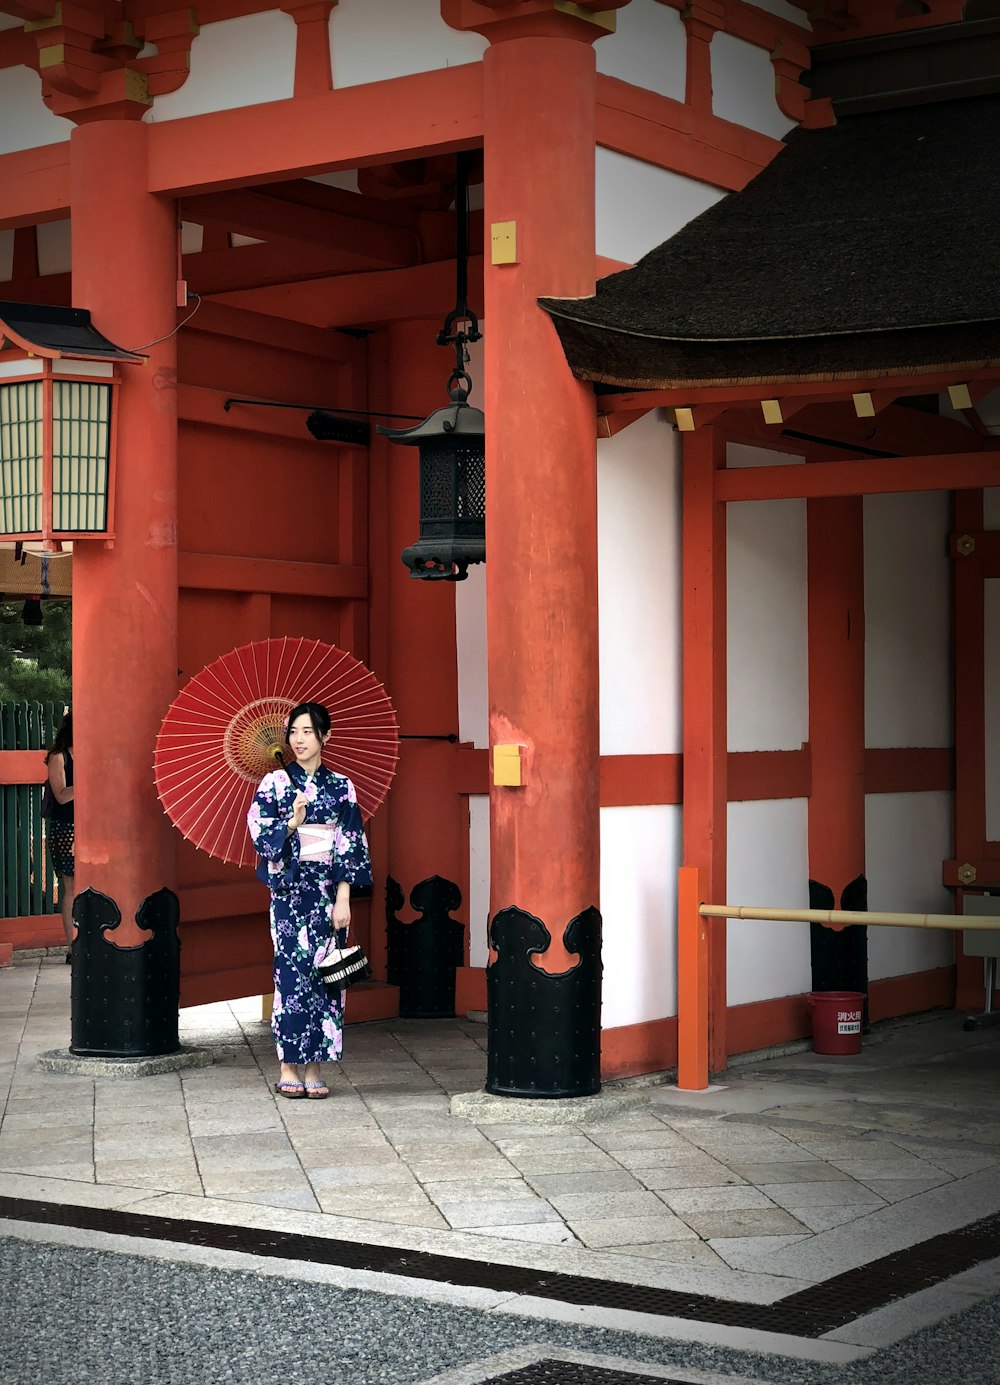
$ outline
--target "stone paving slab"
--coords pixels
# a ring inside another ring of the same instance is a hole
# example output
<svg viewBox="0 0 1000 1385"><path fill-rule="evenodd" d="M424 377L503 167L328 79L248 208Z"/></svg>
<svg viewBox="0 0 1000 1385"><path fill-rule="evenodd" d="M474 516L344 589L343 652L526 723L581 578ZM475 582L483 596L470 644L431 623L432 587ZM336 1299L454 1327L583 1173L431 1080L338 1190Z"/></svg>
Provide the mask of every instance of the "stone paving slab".
<svg viewBox="0 0 1000 1385"><path fill-rule="evenodd" d="M397 1021L347 1030L348 1060L334 1071L329 1103L286 1102L273 1096L274 1052L255 1000L183 1013L184 1043L207 1046L220 1060L211 1066L126 1082L39 1072L34 1055L58 1038L68 1012L68 970L32 963L44 986L44 1004L22 980L28 965L0 974L0 1004L11 1011L18 1046L9 1095L0 1084L0 1186L115 1198L189 1210L173 1214L248 1224L256 1216L301 1218L334 1236L404 1246L432 1243L437 1251L764 1301L981 1215L1000 1204L1000 1147L988 1143L1000 1120L1000 1094L989 1085L1000 1060L1000 1034L960 1035L952 1017L887 1030L851 1064L823 1062L806 1053L748 1065L704 1097L636 1083L637 1104L608 1118L551 1127L516 1118L473 1123L448 1113L455 1082L485 1071L482 1028L463 1021Z"/></svg>

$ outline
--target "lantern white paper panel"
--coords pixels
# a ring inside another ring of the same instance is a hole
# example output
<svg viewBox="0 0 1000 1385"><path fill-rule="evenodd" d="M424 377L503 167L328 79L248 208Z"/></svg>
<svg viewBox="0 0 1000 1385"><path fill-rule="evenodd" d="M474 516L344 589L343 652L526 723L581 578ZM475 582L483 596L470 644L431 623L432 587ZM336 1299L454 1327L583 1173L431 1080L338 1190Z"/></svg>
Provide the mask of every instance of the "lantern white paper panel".
<svg viewBox="0 0 1000 1385"><path fill-rule="evenodd" d="M786 908L808 908L808 802L805 798L732 803L728 804L727 901L734 905ZM727 924L727 993L730 1006L803 993L811 988L810 939L809 924L733 920Z"/></svg>
<svg viewBox="0 0 1000 1385"><path fill-rule="evenodd" d="M614 437L598 441L598 523L601 752L610 755L679 753L682 747L681 688L681 548L679 440L657 410Z"/></svg>
<svg viewBox="0 0 1000 1385"><path fill-rule="evenodd" d="M945 792L868 795L866 801L866 846L869 910L952 913L952 896L941 882L941 863L952 856L952 793ZM954 960L954 936L951 932L874 926L868 929L869 979L910 974L950 965Z"/></svg>
<svg viewBox="0 0 1000 1385"><path fill-rule="evenodd" d="M108 472L110 445L111 385L74 381L56 381L53 385L53 529L97 532L107 529Z"/></svg>
<svg viewBox="0 0 1000 1385"><path fill-rule="evenodd" d="M479 61L488 43L481 35L452 29L441 17L439 0L341 0L331 14L329 26L334 87L341 88Z"/></svg>
<svg viewBox="0 0 1000 1385"><path fill-rule="evenodd" d="M943 492L865 497L864 506L865 552L865 691L866 743L868 747L947 746L952 745L951 574L946 542L950 528L949 497Z"/></svg>
<svg viewBox="0 0 1000 1385"><path fill-rule="evenodd" d="M40 530L42 521L41 506L42 466L42 384L38 381L0 383L0 533L11 534Z"/></svg>
<svg viewBox="0 0 1000 1385"><path fill-rule="evenodd" d="M599 146L596 152L596 247L598 255L632 264L725 195L721 190L694 179L662 169Z"/></svg>
<svg viewBox="0 0 1000 1385"><path fill-rule="evenodd" d="M607 1029L659 1019L676 1014L676 879L681 857L681 809L679 805L604 808L601 812L601 901L604 963L602 1027Z"/></svg>
<svg viewBox="0 0 1000 1385"><path fill-rule="evenodd" d="M296 26L290 15L276 9L204 25L192 44L190 76L177 91L158 97L146 119L158 122L290 98L293 94L296 35Z"/></svg>
<svg viewBox="0 0 1000 1385"><path fill-rule="evenodd" d="M684 101L686 80L686 31L679 11L653 0L633 0L616 14L617 25L615 34L602 36L596 45L596 63L598 72L679 101Z"/></svg>

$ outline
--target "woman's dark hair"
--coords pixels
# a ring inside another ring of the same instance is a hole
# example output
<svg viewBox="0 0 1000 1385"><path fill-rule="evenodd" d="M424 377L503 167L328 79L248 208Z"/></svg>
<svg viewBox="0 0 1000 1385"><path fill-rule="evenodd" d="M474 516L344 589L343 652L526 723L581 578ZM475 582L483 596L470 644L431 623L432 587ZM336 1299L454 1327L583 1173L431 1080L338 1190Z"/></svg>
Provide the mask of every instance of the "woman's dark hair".
<svg viewBox="0 0 1000 1385"><path fill-rule="evenodd" d="M296 719L303 715L307 715L314 731L320 739L329 732L331 727L331 719L327 708L321 704L314 702L307 702L298 705L291 712L288 718L285 735L286 743L290 743L290 733L292 725Z"/></svg>
<svg viewBox="0 0 1000 1385"><path fill-rule="evenodd" d="M66 714L62 723L46 756L46 765L52 755L58 753L63 754L70 749L73 743L72 718L72 713L70 709Z"/></svg>

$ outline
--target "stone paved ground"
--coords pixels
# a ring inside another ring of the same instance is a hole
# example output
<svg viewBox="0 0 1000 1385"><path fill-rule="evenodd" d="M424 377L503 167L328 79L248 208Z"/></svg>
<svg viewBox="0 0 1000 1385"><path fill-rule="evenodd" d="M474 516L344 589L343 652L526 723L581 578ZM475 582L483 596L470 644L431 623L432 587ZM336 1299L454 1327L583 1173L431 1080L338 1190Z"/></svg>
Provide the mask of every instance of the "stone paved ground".
<svg viewBox="0 0 1000 1385"><path fill-rule="evenodd" d="M996 1080L1000 1033L990 1030L966 1034L953 1014L876 1029L857 1058L829 1060L802 1051L736 1068L708 1095L685 1095L665 1085L644 1087L645 1105L604 1119L559 1126L512 1120L479 1126L449 1113L449 1097L483 1085L485 1028L468 1021L397 1021L351 1028L329 1102L291 1102L275 1098L273 1049L256 1000L196 1009L182 1013L182 1041L212 1048L212 1066L133 1080L41 1073L36 1055L68 1043L69 969L50 958L25 960L0 976L0 1195L323 1236L682 1291L753 1304L768 1304L1000 1210L1000 1085ZM626 1313L629 1330L664 1340L768 1352L772 1379L779 1362L852 1361L960 1309L986 1313L997 1286L993 1265L806 1343L705 1324L651 1323ZM133 1248L58 1228L37 1228L1 1222L21 1256L60 1255L67 1274L73 1256L103 1253L120 1274ZM411 1381L488 1354L494 1330L455 1353L415 1352L413 1371L383 1378ZM529 1321L580 1325L578 1310L534 1304ZM447 1293L407 1281L410 1314L428 1313L426 1298ZM609 1333L626 1320L604 1309L584 1317ZM398 1295L384 1301L389 1317L403 1311ZM255 1281L232 1262L230 1282ZM329 1380L381 1380L357 1373ZM488 1311L514 1311L494 1298ZM434 1313L459 1312L456 1299Z"/></svg>

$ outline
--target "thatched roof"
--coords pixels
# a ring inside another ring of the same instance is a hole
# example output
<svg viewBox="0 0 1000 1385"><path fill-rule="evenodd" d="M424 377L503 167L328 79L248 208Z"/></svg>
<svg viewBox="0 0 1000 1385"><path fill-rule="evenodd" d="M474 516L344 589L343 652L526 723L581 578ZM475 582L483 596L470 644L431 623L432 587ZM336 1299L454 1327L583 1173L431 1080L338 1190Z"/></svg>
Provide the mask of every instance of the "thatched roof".
<svg viewBox="0 0 1000 1385"><path fill-rule="evenodd" d="M572 369L581 378L629 388L668 388L687 385L875 377L959 366L970 369L1000 365L1000 183L996 173L1000 134L1000 94L854 116L826 129L792 131L780 153L745 189L727 196L627 270L602 280L592 299L539 299L554 320Z"/></svg>

